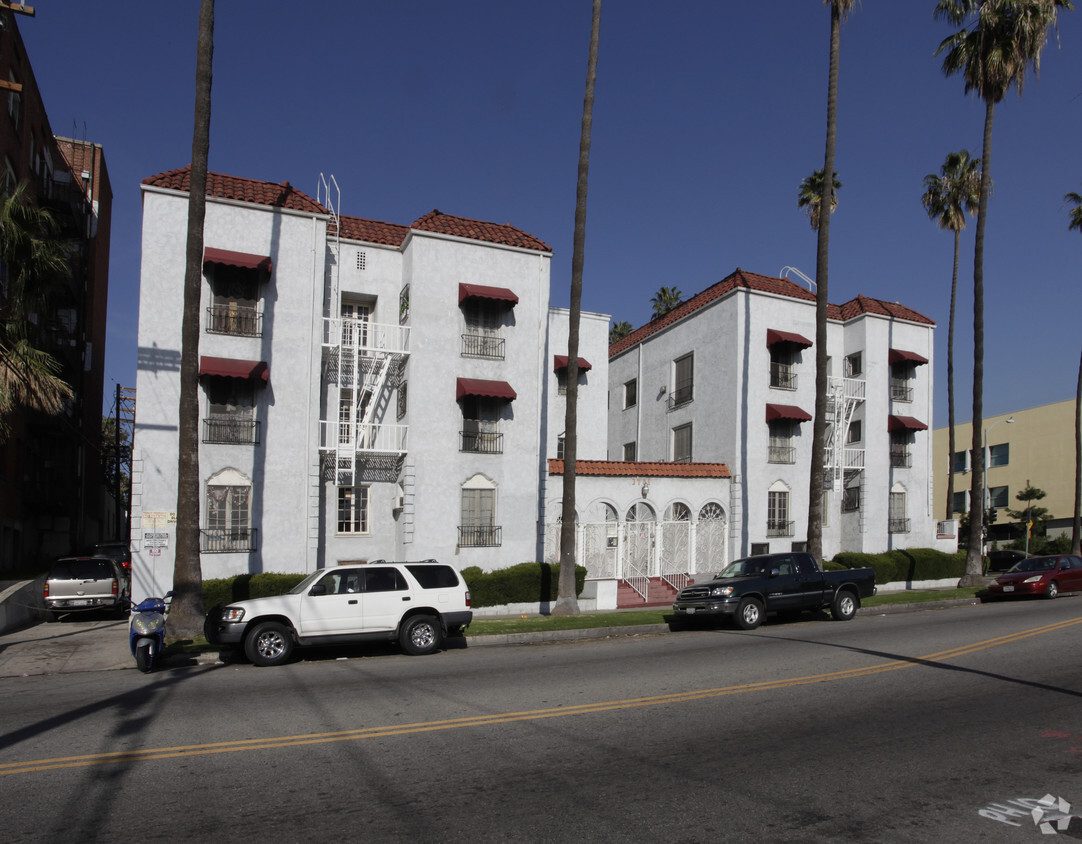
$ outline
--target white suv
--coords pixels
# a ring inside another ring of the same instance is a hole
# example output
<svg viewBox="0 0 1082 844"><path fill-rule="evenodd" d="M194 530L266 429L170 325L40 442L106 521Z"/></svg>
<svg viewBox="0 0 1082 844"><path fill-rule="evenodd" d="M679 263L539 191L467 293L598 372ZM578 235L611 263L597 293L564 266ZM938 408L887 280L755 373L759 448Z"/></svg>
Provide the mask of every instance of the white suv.
<svg viewBox="0 0 1082 844"><path fill-rule="evenodd" d="M211 644L241 646L251 662L261 666L280 664L289 659L295 646L341 644L377 640L397 640L404 651L417 655L435 652L447 635L460 635L472 619L469 592L455 567L430 561L411 563L377 561L361 565L343 565L314 572L285 595L240 601L211 609L204 624L205 637Z"/></svg>

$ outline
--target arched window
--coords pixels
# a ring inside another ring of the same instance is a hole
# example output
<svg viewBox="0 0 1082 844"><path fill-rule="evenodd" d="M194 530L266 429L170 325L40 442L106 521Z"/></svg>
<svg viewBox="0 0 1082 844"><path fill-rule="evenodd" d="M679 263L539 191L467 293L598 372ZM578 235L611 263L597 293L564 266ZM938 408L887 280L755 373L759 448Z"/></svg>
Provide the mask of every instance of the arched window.
<svg viewBox="0 0 1082 844"><path fill-rule="evenodd" d="M675 502L669 507L666 521L691 521L691 512L689 507L685 503L679 502Z"/></svg>
<svg viewBox="0 0 1082 844"><path fill-rule="evenodd" d="M212 476L206 483L206 527L202 534L201 550L205 552L247 552L255 549L254 532L251 527L250 516L251 480L235 469L226 469Z"/></svg>
<svg viewBox="0 0 1082 844"><path fill-rule="evenodd" d="M496 524L497 489L495 483L478 472L461 486L461 518L459 530L459 545L463 547L476 547L499 546L501 542L501 527Z"/></svg>
<svg viewBox="0 0 1082 844"><path fill-rule="evenodd" d="M716 502L707 502L700 510L698 516L698 521L717 521L724 522L726 519L724 510L720 504Z"/></svg>
<svg viewBox="0 0 1082 844"><path fill-rule="evenodd" d="M655 514L651 506L643 502L637 502L628 509L625 519L627 521L634 521L651 522L656 520Z"/></svg>

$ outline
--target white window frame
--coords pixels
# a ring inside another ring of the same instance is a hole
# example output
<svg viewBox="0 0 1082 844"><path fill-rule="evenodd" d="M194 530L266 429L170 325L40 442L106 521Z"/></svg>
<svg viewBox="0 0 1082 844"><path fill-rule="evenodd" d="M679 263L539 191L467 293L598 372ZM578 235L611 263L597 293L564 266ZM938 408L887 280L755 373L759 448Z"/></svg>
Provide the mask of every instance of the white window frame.
<svg viewBox="0 0 1082 844"><path fill-rule="evenodd" d="M371 490L369 486L339 486L337 494L337 535L364 536L370 535Z"/></svg>

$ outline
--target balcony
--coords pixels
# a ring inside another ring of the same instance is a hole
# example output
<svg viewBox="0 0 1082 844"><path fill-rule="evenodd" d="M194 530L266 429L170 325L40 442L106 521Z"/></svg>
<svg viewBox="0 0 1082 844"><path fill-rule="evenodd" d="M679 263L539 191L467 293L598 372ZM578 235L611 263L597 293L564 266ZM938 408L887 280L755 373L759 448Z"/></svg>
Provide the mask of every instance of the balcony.
<svg viewBox="0 0 1082 844"><path fill-rule="evenodd" d="M889 532L892 534L905 534L910 532L910 519L906 518L889 518Z"/></svg>
<svg viewBox="0 0 1082 844"><path fill-rule="evenodd" d="M407 440L408 426L377 423L357 423L320 421L320 449L324 451L337 451L350 450L361 453L402 455L407 451Z"/></svg>
<svg viewBox="0 0 1082 844"><path fill-rule="evenodd" d="M689 403L693 400L693 386L676 387L671 393L669 398L668 409L672 410Z"/></svg>
<svg viewBox="0 0 1082 844"><path fill-rule="evenodd" d="M793 370L793 366L786 364L770 363L770 387L778 389L793 390L797 390L797 377Z"/></svg>
<svg viewBox="0 0 1082 844"><path fill-rule="evenodd" d="M262 337L262 315L255 308L243 307L232 305L215 305L207 308L206 332L211 333L238 336Z"/></svg>
<svg viewBox="0 0 1082 844"><path fill-rule="evenodd" d="M323 318L323 328L322 347L327 348L335 348L356 349L362 353L374 353L379 352L400 355L408 354L411 333L410 326L368 322L368 320L351 318L329 318Z"/></svg>
<svg viewBox="0 0 1082 844"><path fill-rule="evenodd" d="M459 537L458 546L463 547L496 547L502 544L502 526L484 526L459 526Z"/></svg>
<svg viewBox="0 0 1082 844"><path fill-rule="evenodd" d="M791 464L795 463L795 447L770 445L768 448L768 462L778 464Z"/></svg>
<svg viewBox="0 0 1082 844"><path fill-rule="evenodd" d="M901 402L913 402L913 390L909 385L909 380L895 379L892 378L890 384L891 400Z"/></svg>
<svg viewBox="0 0 1082 844"><path fill-rule="evenodd" d="M203 420L203 433L202 442L206 443L227 444L259 444L260 423L250 418L240 418L225 416L212 416Z"/></svg>
<svg viewBox="0 0 1082 844"><path fill-rule="evenodd" d="M475 334L463 334L461 356L466 357L501 360L505 359L505 348L506 342L503 338L491 335Z"/></svg>
<svg viewBox="0 0 1082 844"><path fill-rule="evenodd" d="M257 550L257 528L237 528L232 530L212 529L200 530L200 551L204 553L244 553Z"/></svg>
<svg viewBox="0 0 1082 844"><path fill-rule="evenodd" d="M912 464L912 456L908 451L902 450L892 450L890 453L890 464L892 468L910 468Z"/></svg>
<svg viewBox="0 0 1082 844"><path fill-rule="evenodd" d="M460 452L499 454L503 453L503 435L497 432L471 431L460 431Z"/></svg>
<svg viewBox="0 0 1082 844"><path fill-rule="evenodd" d="M788 521L768 520L767 527L767 537L792 537L794 534L794 521Z"/></svg>

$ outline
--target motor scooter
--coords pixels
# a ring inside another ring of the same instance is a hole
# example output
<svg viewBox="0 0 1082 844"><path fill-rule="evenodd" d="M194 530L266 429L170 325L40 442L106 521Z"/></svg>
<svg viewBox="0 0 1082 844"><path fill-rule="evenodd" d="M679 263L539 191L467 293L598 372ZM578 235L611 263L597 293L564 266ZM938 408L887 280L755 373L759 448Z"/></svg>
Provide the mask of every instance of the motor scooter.
<svg viewBox="0 0 1082 844"><path fill-rule="evenodd" d="M152 671L164 648L165 629L167 606L174 594L171 590L164 598L148 597L139 603L129 602L132 606L129 630L130 638L130 647L138 668L144 674Z"/></svg>

